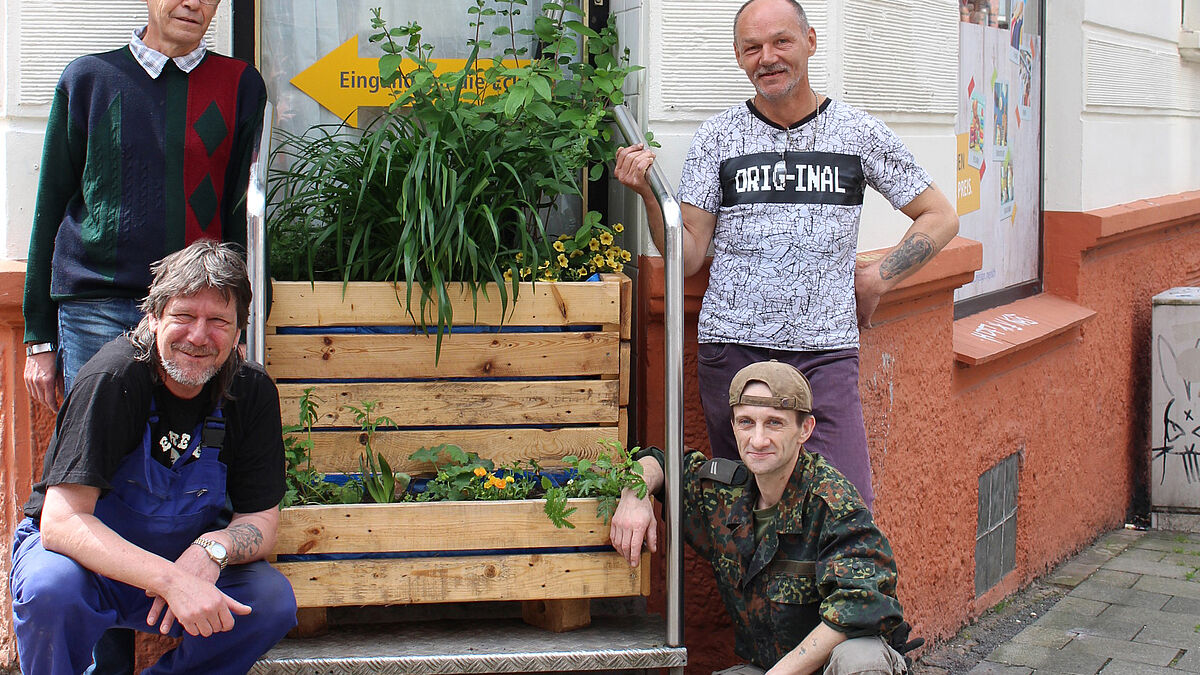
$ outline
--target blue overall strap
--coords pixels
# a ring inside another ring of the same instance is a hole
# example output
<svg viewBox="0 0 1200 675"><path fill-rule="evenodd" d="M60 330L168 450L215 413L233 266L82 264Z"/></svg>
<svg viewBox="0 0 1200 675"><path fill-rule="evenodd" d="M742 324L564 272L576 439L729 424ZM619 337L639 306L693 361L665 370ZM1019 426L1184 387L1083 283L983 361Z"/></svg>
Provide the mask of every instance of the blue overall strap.
<svg viewBox="0 0 1200 675"><path fill-rule="evenodd" d="M207 416L203 424L203 429L201 433L201 450L212 448L218 452L222 449L226 430L226 425L223 413L223 396L218 401L211 415Z"/></svg>

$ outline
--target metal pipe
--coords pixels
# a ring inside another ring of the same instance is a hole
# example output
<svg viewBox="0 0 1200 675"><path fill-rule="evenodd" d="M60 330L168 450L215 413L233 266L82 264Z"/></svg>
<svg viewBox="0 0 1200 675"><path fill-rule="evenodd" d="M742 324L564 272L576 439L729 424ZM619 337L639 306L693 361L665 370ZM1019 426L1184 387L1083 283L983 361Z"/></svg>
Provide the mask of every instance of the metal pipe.
<svg viewBox="0 0 1200 675"><path fill-rule="evenodd" d="M666 398L665 431L666 474L665 479L665 507L667 523L667 599L667 644L674 647L683 646L683 598L682 589L683 573L682 504L683 412L683 263L682 244L683 222L681 208L661 168L654 163L646 176L663 212L664 231L665 305L665 362L664 367ZM618 128L629 144L643 142L643 133L626 105L618 105L613 108Z"/></svg>
<svg viewBox="0 0 1200 675"><path fill-rule="evenodd" d="M252 300L246 342L247 348L246 359L265 366L266 283L270 283L267 271L267 238L265 217L266 203L266 184L270 153L270 142L273 119L273 106L268 100L265 106L261 133L253 152L249 173L249 183L247 191L247 264L252 293Z"/></svg>

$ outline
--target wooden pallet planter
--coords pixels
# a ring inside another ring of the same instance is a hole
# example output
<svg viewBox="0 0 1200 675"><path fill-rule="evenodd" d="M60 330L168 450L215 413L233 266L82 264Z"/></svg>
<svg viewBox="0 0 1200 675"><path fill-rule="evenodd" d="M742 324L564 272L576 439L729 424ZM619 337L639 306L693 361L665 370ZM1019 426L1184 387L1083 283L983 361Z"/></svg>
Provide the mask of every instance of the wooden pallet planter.
<svg viewBox="0 0 1200 675"><path fill-rule="evenodd" d="M344 326L413 326L413 319L402 306L405 289L390 284L277 282L266 343L267 371L278 381L284 422L295 421L303 389L313 387L321 403L314 431L313 466L324 473L355 473L365 439L345 406L378 400L378 411L400 425L377 432L372 444L397 470L420 475L434 469L407 459L417 449L450 442L500 464L533 458L546 467L562 466L562 456L597 457L603 450L600 439L627 441L630 352L631 282L623 275L606 275L601 281L522 284L518 302L511 306L502 332L456 333L443 339L440 360L434 365L435 338L421 334L356 334L334 332ZM595 518L595 500L576 500L575 529L556 529L544 514L542 500L294 507L282 510L276 565L292 582L308 633L322 628L325 607L504 600L523 600L525 620L560 631L587 624L587 599L649 594L647 563L633 570L608 546L608 526ZM474 310L469 293L454 302L454 326L497 326L500 322L498 295L494 286ZM304 327L304 334L285 333L291 327ZM333 559L294 558L333 554Z"/></svg>

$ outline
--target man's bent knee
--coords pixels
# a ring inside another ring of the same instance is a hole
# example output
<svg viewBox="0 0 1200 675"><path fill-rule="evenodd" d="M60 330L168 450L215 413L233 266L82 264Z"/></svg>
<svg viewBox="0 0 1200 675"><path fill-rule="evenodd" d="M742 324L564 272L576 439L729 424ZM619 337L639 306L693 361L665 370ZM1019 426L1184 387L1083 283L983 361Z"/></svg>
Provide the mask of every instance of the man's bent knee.
<svg viewBox="0 0 1200 675"><path fill-rule="evenodd" d="M855 673L874 673L890 675L904 675L907 671L907 666L903 656L890 647L883 638L876 636L848 639L835 647L824 670L824 675L847 675Z"/></svg>

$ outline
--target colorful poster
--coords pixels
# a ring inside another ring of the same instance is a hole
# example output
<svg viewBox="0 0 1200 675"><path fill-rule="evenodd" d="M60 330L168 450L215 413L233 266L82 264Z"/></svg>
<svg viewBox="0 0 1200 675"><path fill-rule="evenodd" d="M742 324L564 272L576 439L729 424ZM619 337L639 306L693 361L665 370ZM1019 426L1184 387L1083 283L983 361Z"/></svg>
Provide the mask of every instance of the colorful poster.
<svg viewBox="0 0 1200 675"><path fill-rule="evenodd" d="M978 170L982 165L984 156L986 119L986 104L981 92L977 91L970 96L970 119L968 153L968 164Z"/></svg>
<svg viewBox="0 0 1200 675"><path fill-rule="evenodd" d="M1009 142L1008 137L1009 126L1008 117L1009 85L1005 82L998 80L993 83L993 158L997 160L1003 160L1007 154Z"/></svg>
<svg viewBox="0 0 1200 675"><path fill-rule="evenodd" d="M999 218L1006 219L1011 217L1015 195L1014 170L1011 151L1004 157L999 170Z"/></svg>
<svg viewBox="0 0 1200 675"><path fill-rule="evenodd" d="M1020 119L1029 119L1033 103L1032 97L1033 83L1033 56L1029 45L1023 45L1019 52L1018 73L1020 85L1018 102L1019 114Z"/></svg>
<svg viewBox="0 0 1200 675"><path fill-rule="evenodd" d="M980 174L978 166L972 165L968 162L970 140L967 133L957 134L957 151L956 164L957 168L956 189L956 200L957 212L959 216L976 211L980 208ZM980 160L983 155L980 151Z"/></svg>

